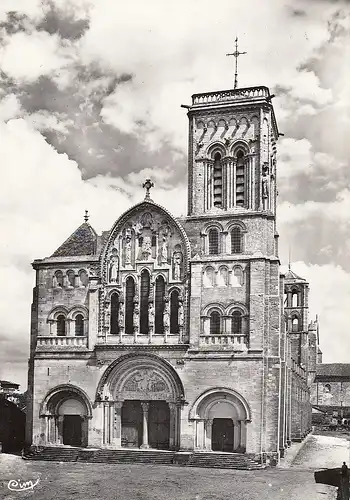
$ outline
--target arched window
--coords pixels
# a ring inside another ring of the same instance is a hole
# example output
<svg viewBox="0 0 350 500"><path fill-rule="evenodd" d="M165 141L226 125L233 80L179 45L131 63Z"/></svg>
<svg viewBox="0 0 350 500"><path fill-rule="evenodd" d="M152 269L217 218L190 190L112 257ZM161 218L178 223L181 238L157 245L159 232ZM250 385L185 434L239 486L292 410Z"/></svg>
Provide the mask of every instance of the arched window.
<svg viewBox="0 0 350 500"><path fill-rule="evenodd" d="M58 287L63 287L63 275L62 271L56 271L55 274L54 285Z"/></svg>
<svg viewBox="0 0 350 500"><path fill-rule="evenodd" d="M70 270L67 272L68 284L71 287L75 287L75 272L71 270Z"/></svg>
<svg viewBox="0 0 350 500"><path fill-rule="evenodd" d="M65 336L66 334L66 319L64 315L63 314L59 314L57 318L57 335L60 336Z"/></svg>
<svg viewBox="0 0 350 500"><path fill-rule="evenodd" d="M213 201L214 207L218 207L221 208L222 206L223 177L222 172L221 156L220 153L216 153L214 157L213 180L214 184L213 191Z"/></svg>
<svg viewBox="0 0 350 500"><path fill-rule="evenodd" d="M245 203L245 175L244 158L244 154L242 150L237 151L236 175L235 183L236 199L236 206L244 207Z"/></svg>
<svg viewBox="0 0 350 500"><path fill-rule="evenodd" d="M232 313L232 317L231 330L232 335L238 335L242 334L242 313L239 311L235 311Z"/></svg>
<svg viewBox="0 0 350 500"><path fill-rule="evenodd" d="M293 290L292 293L292 307L298 307L299 305L298 295L298 291L297 290Z"/></svg>
<svg viewBox="0 0 350 500"><path fill-rule="evenodd" d="M218 279L218 286L228 286L228 270L227 268L222 266L222 267L219 268Z"/></svg>
<svg viewBox="0 0 350 500"><path fill-rule="evenodd" d="M220 315L217 311L213 311L210 315L210 334L211 334L215 335L220 334L220 326L221 328L220 321Z"/></svg>
<svg viewBox="0 0 350 500"><path fill-rule="evenodd" d="M84 318L82 314L78 314L75 318L75 335L78 336L83 336L84 334Z"/></svg>
<svg viewBox="0 0 350 500"><path fill-rule="evenodd" d="M125 294L125 332L128 336L133 334L133 320L134 306L135 284L134 279L130 276L126 279Z"/></svg>
<svg viewBox="0 0 350 500"><path fill-rule="evenodd" d="M119 296L117 293L113 293L111 297L111 304L110 325L110 332L112 335L115 334L119 334Z"/></svg>
<svg viewBox="0 0 350 500"><path fill-rule="evenodd" d="M80 282L81 286L86 287L87 287L89 280L87 272L84 270L80 270L79 273Z"/></svg>
<svg viewBox="0 0 350 500"><path fill-rule="evenodd" d="M299 319L297 315L294 315L292 318L292 332L296 332L300 331L299 324Z"/></svg>
<svg viewBox="0 0 350 500"><path fill-rule="evenodd" d="M231 253L234 254L238 253L242 253L242 239L241 228L237 226L236 226L232 228L231 233Z"/></svg>
<svg viewBox="0 0 350 500"><path fill-rule="evenodd" d="M217 255L219 252L219 233L217 229L213 228L211 229L210 229L208 234L209 248L209 254L212 255Z"/></svg>
<svg viewBox="0 0 350 500"><path fill-rule="evenodd" d="M207 267L205 270L203 280L203 285L205 288L209 287L213 287L215 284L215 272L213 268L211 267Z"/></svg>
<svg viewBox="0 0 350 500"><path fill-rule="evenodd" d="M143 270L141 274L140 300L140 334L148 334L149 330L148 304L150 288L150 276L148 270Z"/></svg>
<svg viewBox="0 0 350 500"><path fill-rule="evenodd" d="M243 271L241 267L240 266L236 266L235 265L234 270L235 285L242 286L243 284Z"/></svg>
<svg viewBox="0 0 350 500"><path fill-rule="evenodd" d="M163 276L158 276L156 280L155 293L155 334L164 334L164 310L165 304L164 300L165 290L165 282Z"/></svg>
<svg viewBox="0 0 350 500"><path fill-rule="evenodd" d="M179 293L176 289L171 293L170 298L170 333L173 334L178 334L179 332L179 320L178 316L179 312Z"/></svg>

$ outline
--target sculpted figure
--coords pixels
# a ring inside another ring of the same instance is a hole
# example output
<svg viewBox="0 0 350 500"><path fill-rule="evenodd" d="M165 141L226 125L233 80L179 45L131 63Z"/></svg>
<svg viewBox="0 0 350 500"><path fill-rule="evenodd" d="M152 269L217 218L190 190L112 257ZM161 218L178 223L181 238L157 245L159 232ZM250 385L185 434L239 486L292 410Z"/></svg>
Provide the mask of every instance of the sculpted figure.
<svg viewBox="0 0 350 500"><path fill-rule="evenodd" d="M183 304L181 303L179 304L178 317L178 322L180 327L184 326L184 311Z"/></svg>
<svg viewBox="0 0 350 500"><path fill-rule="evenodd" d="M148 307L149 319L149 325L152 326L154 325L155 311L154 307L153 302L150 302Z"/></svg>
<svg viewBox="0 0 350 500"><path fill-rule="evenodd" d="M161 257L161 263L167 263L168 259L168 246L167 237L164 233L162 237Z"/></svg>
<svg viewBox="0 0 350 500"><path fill-rule="evenodd" d="M181 279L181 275L182 257L182 253L178 251L174 253L173 258L173 277L175 280L179 280Z"/></svg>
<svg viewBox="0 0 350 500"><path fill-rule="evenodd" d="M143 238L142 245L142 256L143 260L149 260L152 254L152 244L151 237L147 235L146 234Z"/></svg>
<svg viewBox="0 0 350 500"><path fill-rule="evenodd" d="M132 251L132 241L131 232L129 229L126 233L125 238L125 264L129 264L131 263Z"/></svg>
<svg viewBox="0 0 350 500"><path fill-rule="evenodd" d="M119 269L119 257L116 250L114 248L110 259L109 268L109 280L110 282L114 282L118 281Z"/></svg>
<svg viewBox="0 0 350 500"><path fill-rule="evenodd" d="M268 208L269 187L268 183L269 183L268 171L268 167L264 167L262 174L262 196L263 208L264 210Z"/></svg>

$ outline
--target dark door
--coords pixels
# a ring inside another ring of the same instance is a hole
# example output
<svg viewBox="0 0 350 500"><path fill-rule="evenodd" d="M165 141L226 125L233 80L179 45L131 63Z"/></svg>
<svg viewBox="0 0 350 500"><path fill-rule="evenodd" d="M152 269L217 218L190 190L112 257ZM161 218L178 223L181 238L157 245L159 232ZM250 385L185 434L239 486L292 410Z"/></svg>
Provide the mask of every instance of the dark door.
<svg viewBox="0 0 350 500"><path fill-rule="evenodd" d="M149 408L149 443L151 448L160 449L169 449L170 416L169 405L164 401L151 401Z"/></svg>
<svg viewBox="0 0 350 500"><path fill-rule="evenodd" d="M214 451L233 452L234 424L232 420L227 418L214 418L212 426L212 450Z"/></svg>
<svg viewBox="0 0 350 500"><path fill-rule="evenodd" d="M122 434L121 437L122 446L129 448L137 448L141 446L142 442L143 425L142 418L142 411L140 401L125 401L122 408L121 415Z"/></svg>
<svg viewBox="0 0 350 500"><path fill-rule="evenodd" d="M78 446L82 446L82 421L81 416L77 415L64 415L63 424L63 444L67 445Z"/></svg>

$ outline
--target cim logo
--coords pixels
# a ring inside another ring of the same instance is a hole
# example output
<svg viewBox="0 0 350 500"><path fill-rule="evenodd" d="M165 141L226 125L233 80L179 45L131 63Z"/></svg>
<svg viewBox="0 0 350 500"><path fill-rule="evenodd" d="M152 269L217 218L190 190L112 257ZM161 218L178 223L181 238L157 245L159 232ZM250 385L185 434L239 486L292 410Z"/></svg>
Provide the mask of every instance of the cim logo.
<svg viewBox="0 0 350 500"><path fill-rule="evenodd" d="M10 480L7 485L9 490L18 492L20 491L24 491L33 490L35 486L37 486L40 480L38 477L36 481L28 480L29 481L14 480Z"/></svg>

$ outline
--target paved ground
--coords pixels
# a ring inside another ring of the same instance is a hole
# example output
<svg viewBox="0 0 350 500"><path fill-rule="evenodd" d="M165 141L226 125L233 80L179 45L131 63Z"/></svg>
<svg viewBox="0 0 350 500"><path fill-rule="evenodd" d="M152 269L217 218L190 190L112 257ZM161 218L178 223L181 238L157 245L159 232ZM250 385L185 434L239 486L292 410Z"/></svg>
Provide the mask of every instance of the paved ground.
<svg viewBox="0 0 350 500"><path fill-rule="evenodd" d="M88 500L92 499L105 500L230 500L234 499L247 500L335 500L336 488L314 483L313 471L318 468L340 466L342 461L349 459L348 442L346 436L333 436L309 436L304 446L293 450L298 452L293 460L283 468L274 468L258 471L241 471L148 465L122 465L65 463L26 461L17 456L0 454L0 500L14 500L20 498L30 498L34 500ZM27 481L38 482L33 490L21 491L11 491L8 486L11 480L22 484Z"/></svg>

